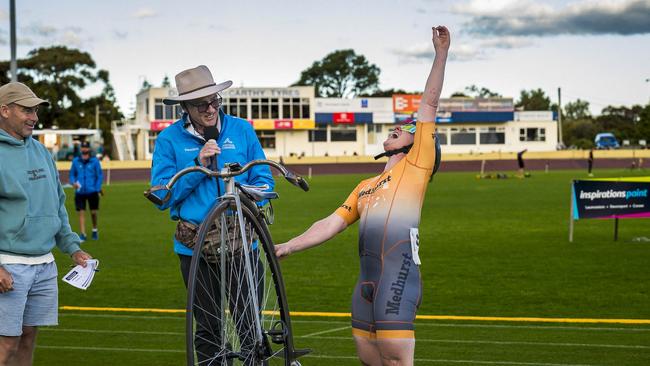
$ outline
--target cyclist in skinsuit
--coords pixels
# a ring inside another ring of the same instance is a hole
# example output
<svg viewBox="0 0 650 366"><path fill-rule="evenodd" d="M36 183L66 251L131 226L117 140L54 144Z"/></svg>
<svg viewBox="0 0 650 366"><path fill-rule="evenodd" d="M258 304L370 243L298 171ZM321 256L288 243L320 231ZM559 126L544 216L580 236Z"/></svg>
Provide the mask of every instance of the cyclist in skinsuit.
<svg viewBox="0 0 650 366"><path fill-rule="evenodd" d="M451 36L445 26L433 27L433 42L436 53L432 69L427 81L418 112L418 121L416 125L410 123L395 128L384 143L385 155L390 157L381 175L363 181L354 189L345 202L331 215L313 224L307 231L285 243L276 246L276 255L281 257L312 247L328 240L359 219L359 251L361 267L360 274L352 299L352 328L359 358L364 365L413 365L415 341L413 322L422 296L417 247L417 229L419 225L421 209L428 182L434 171L436 152L434 136L435 130L435 117L444 77L444 72Z"/></svg>

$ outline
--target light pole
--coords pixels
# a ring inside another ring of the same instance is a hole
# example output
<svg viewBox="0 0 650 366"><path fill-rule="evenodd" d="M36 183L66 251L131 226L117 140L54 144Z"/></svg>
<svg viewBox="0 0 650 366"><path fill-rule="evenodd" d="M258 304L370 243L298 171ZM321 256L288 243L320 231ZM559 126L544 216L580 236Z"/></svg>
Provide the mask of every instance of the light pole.
<svg viewBox="0 0 650 366"><path fill-rule="evenodd" d="M18 82L17 75L16 49L16 21L15 0L10 0L10 38L11 60L10 59L11 81L13 82Z"/></svg>

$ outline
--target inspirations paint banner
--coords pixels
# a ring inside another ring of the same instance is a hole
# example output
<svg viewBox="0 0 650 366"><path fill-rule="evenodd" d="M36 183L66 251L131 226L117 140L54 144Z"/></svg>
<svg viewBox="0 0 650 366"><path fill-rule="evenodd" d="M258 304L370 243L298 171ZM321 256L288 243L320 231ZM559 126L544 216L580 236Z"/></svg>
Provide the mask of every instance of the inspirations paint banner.
<svg viewBox="0 0 650 366"><path fill-rule="evenodd" d="M633 218L650 217L650 181L646 178L640 178L639 181L633 181L629 179L619 181L607 180L577 180L573 181L572 193L573 193L573 219L596 218Z"/></svg>

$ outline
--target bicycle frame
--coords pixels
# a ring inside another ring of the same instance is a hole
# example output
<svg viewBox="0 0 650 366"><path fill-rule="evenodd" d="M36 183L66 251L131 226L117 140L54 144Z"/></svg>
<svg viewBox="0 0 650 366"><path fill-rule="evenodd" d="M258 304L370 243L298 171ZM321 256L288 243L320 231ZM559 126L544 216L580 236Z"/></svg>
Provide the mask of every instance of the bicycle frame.
<svg viewBox="0 0 650 366"><path fill-rule="evenodd" d="M245 276L248 283L249 293L254 304L260 304L251 267L251 238L247 237L240 193L250 191L239 186L233 177L243 173L257 165L268 165L278 169L288 181L306 191L309 189L308 184L299 176L288 170L282 165L270 160L254 160L242 167L237 163L225 164L221 171L216 172L201 166L192 167L181 170L168 181L166 185L153 187L145 192L145 197L157 205L162 207L171 197L171 189L181 176L194 172L200 172L208 176L224 179L225 192L217 201L206 217L210 217L214 211L225 205L233 205L236 209L245 263ZM273 261L272 270L274 276L273 283L279 296L279 304L280 316L284 327L283 331L287 329L292 330L282 276L277 261ZM288 353L287 361L293 360L309 351L306 350L295 350L293 344L293 338L289 330L288 334L283 334L282 338ZM256 343L262 348L265 337L259 311L254 311L254 321L256 325ZM220 249L221 253L226 253L225 242L226 224L225 217L222 216L220 222L222 226ZM263 220L259 220L264 242L272 244L271 236ZM225 281L221 281L220 285L221 299L221 311L225 311L226 287ZM198 258L197 251L201 251L201 243L204 239L208 227L199 234L199 239L194 249L194 257ZM225 279L226 255L220 255L221 275ZM226 339L223 327L220 327L222 346L225 346ZM190 329L192 324L192 314L188 314L186 326ZM267 335L274 337L278 334L273 325ZM188 287L188 301L192 301L193 291ZM153 193L160 191L168 191L162 198ZM193 358L188 353L188 363ZM252 214L257 215L258 211Z"/></svg>

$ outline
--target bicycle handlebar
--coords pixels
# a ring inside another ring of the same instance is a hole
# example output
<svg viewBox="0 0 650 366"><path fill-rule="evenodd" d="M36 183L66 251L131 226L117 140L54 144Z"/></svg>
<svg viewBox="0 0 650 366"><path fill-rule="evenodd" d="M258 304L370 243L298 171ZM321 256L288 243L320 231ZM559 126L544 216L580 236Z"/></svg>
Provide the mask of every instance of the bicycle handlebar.
<svg viewBox="0 0 650 366"><path fill-rule="evenodd" d="M309 191L309 185L302 177L291 171L282 165L272 160L259 159L251 161L242 167L237 163L231 163L226 165L220 172L214 171L202 166L197 166L186 168L178 172L171 178L167 184L155 186L150 188L143 193L145 197L155 204L160 206L169 201L171 197L171 189L178 180L185 175L194 172L199 172L211 177L230 178L244 173L256 165L268 165L273 167L280 171L286 180L305 191ZM159 191L167 191L164 197L160 197L154 194Z"/></svg>

